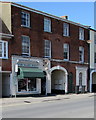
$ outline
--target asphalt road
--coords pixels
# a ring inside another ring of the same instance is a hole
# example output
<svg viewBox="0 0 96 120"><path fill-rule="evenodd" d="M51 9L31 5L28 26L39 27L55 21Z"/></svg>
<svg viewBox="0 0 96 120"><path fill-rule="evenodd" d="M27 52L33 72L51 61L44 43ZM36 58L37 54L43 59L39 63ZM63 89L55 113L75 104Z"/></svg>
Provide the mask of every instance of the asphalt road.
<svg viewBox="0 0 96 120"><path fill-rule="evenodd" d="M2 116L4 118L94 118L94 97L92 96L88 96L83 98L82 97L73 99L74 98L59 99L46 101L46 100L42 102L32 103L27 103L16 105L15 104L10 106L6 106L1 109L3 109Z"/></svg>

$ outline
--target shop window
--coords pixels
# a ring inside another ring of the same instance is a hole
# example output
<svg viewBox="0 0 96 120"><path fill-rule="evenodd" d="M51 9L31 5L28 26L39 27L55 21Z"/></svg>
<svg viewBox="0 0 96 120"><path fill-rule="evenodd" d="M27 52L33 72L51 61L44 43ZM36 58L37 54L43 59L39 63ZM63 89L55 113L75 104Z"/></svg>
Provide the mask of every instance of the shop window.
<svg viewBox="0 0 96 120"><path fill-rule="evenodd" d="M27 79L22 79L18 80L18 92L25 91L27 91Z"/></svg>
<svg viewBox="0 0 96 120"><path fill-rule="evenodd" d="M28 91L26 92L31 91L36 91L36 79L34 78L30 78L32 79L22 79L18 80L18 92L21 92Z"/></svg>

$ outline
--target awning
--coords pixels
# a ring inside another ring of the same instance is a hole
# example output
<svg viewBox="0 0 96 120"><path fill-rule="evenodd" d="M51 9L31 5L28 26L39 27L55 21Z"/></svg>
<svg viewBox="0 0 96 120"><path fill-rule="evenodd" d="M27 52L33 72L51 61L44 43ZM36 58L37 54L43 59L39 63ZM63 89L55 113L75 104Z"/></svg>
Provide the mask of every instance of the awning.
<svg viewBox="0 0 96 120"><path fill-rule="evenodd" d="M18 70L18 74L17 72L18 78L18 79L31 78L41 78L45 77L45 76L44 72L40 69L36 68L23 68L19 67Z"/></svg>

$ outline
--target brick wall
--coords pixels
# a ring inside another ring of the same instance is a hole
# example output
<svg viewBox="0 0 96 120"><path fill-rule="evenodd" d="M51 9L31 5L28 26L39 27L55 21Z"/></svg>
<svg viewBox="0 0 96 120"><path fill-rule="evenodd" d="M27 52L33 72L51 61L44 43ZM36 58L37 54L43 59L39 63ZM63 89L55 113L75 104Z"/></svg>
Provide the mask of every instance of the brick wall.
<svg viewBox="0 0 96 120"><path fill-rule="evenodd" d="M70 60L73 61L79 61L79 46L83 46L84 48L84 52L85 62L88 62L88 46L86 40L88 40L88 31L89 30L85 29L85 41L83 41L79 40L79 27L75 25L71 24L69 24L70 28L70 36L68 37L64 37L63 34L63 23L65 22L51 18L52 22L52 33L48 33L43 31L43 24L44 16L39 14L27 11L27 12L31 13L30 14L31 27L30 28L26 28L21 26L21 13L22 9L14 6L12 6L12 33L14 36L15 37L11 39L13 40L9 40L9 60L3 60L3 69L6 70L11 70L11 55L15 54L16 55L21 55L22 53L22 49L21 36L24 35L29 36L30 38L30 46L31 56L34 57L44 57L44 39L51 40L52 44L52 58L55 59L64 59L63 56L63 45L64 43L68 43L70 47ZM63 63L63 66L67 69L73 69L75 65L67 63ZM7 66L5 65L8 64ZM73 71L75 72L74 69ZM25 9L24 11L26 11Z"/></svg>

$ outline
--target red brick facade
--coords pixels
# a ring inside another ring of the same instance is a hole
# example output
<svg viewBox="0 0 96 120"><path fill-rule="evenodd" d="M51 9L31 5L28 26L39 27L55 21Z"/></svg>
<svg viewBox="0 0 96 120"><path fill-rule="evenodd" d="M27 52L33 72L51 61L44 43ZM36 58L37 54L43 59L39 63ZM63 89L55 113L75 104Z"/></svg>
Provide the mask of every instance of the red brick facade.
<svg viewBox="0 0 96 120"><path fill-rule="evenodd" d="M76 83L76 68L74 67L79 66L88 67L88 65L86 64L79 64L79 46L83 46L84 48L84 62L87 63L88 63L88 46L87 41L89 38L89 31L87 28L83 28L84 30L84 40L79 40L79 24L77 25L69 23L69 37L67 37L63 36L63 25L64 21L59 20L49 17L51 20L51 28L52 32L50 33L44 32L44 18L45 16L44 15L29 11L13 6L12 7L12 16L11 14L12 20L12 33L14 36L13 38L8 40L9 49L8 54L9 59L7 60L3 60L3 70L6 71L11 71L12 67L11 60L11 56L13 55L17 55L21 56L22 54L22 45L21 36L24 35L29 36L30 38L30 48L31 56L34 57L38 57L43 58L44 56L44 40L50 40L52 49L51 51L52 55L51 59L55 59L62 60L64 59L63 50L63 45L64 43L68 43L70 48L69 51L69 61L65 62L66 61L61 62L51 61L51 67L53 67L59 65L65 68L68 72L69 73L73 73L74 87ZM31 24L30 28L22 27L21 24L21 12L22 10L27 12L30 13L30 18ZM73 63L70 61L74 61L78 63Z"/></svg>

